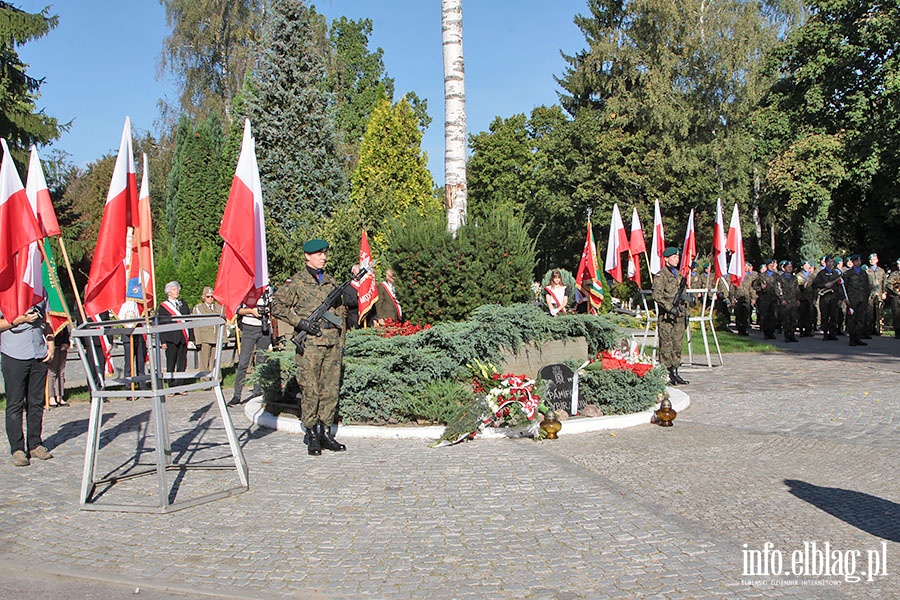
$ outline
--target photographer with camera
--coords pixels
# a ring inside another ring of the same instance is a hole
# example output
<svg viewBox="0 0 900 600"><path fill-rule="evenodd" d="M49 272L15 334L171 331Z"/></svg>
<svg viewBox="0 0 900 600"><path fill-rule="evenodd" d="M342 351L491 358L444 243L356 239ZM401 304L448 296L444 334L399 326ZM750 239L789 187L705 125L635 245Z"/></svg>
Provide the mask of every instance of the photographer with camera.
<svg viewBox="0 0 900 600"><path fill-rule="evenodd" d="M52 328L45 320L47 302L46 297L43 302L30 308L26 313L8 321L0 312L0 362L7 398L5 413L7 434L13 463L16 467L30 466L30 457L48 461L53 456L42 443L42 426L44 406L44 396L49 363L54 356L54 336ZM27 425L27 450L22 418L24 412Z"/></svg>
<svg viewBox="0 0 900 600"><path fill-rule="evenodd" d="M264 351L269 349L272 343L271 334L271 315L270 311L271 289L267 286L262 295L255 299L248 296L236 311L240 336L240 355L235 377L233 397L228 403L229 407L242 404L242 393L244 382L254 354L258 365L266 361ZM259 384L255 383L253 388L252 397L258 396L262 393Z"/></svg>

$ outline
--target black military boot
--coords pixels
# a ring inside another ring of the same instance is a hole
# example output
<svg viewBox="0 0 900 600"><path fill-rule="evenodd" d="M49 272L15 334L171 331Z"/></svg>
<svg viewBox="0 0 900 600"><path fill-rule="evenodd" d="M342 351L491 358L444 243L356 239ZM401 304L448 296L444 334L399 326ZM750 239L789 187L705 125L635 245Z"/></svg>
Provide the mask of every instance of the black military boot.
<svg viewBox="0 0 900 600"><path fill-rule="evenodd" d="M668 367L669 379L669 384L674 385L678 385L679 383L676 373L675 367Z"/></svg>
<svg viewBox="0 0 900 600"><path fill-rule="evenodd" d="M318 421L315 427L307 427L307 438L308 454L314 456L322 455L322 448L318 433L318 425L322 422Z"/></svg>
<svg viewBox="0 0 900 600"><path fill-rule="evenodd" d="M346 450L346 445L338 442L331 433L331 427L324 424L321 420L317 422L316 429L322 448L337 452Z"/></svg>
<svg viewBox="0 0 900 600"><path fill-rule="evenodd" d="M689 381L685 380L686 379L681 378L677 367L675 367L674 370L675 380L676 378L677 383L681 385L685 385L689 384Z"/></svg>

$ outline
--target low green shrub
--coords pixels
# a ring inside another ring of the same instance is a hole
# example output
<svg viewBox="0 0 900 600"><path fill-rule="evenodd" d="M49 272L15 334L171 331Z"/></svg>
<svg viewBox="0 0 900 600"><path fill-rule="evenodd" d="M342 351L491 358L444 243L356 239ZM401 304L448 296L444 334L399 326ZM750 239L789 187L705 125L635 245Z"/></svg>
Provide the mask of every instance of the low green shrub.
<svg viewBox="0 0 900 600"><path fill-rule="evenodd" d="M658 394L664 391L667 375L665 368L658 366L648 372L642 377L629 370L618 369L606 370L582 371L579 377L579 398L586 403L599 406L605 415L630 414L648 409L657 402ZM575 369L581 366L569 361L568 366Z"/></svg>

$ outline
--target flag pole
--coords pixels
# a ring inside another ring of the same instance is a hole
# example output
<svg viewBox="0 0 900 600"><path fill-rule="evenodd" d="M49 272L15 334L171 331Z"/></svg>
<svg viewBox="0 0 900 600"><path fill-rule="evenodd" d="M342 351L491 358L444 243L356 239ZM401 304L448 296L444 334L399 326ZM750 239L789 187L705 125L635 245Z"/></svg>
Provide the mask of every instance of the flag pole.
<svg viewBox="0 0 900 600"><path fill-rule="evenodd" d="M87 319L83 304L78 291L74 276L62 236L58 236L58 240L68 275L73 288L77 306L83 323L87 323Z"/></svg>

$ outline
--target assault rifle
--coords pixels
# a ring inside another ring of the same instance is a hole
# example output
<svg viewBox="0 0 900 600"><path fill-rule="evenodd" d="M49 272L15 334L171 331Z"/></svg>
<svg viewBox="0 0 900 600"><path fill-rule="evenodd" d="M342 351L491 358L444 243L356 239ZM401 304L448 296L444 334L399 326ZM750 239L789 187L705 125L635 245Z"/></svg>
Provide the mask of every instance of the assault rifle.
<svg viewBox="0 0 900 600"><path fill-rule="evenodd" d="M323 318L337 325L325 315L337 302L342 296L344 290L354 282L359 281L370 271L365 267L361 267L358 273L354 277L332 290L325 299L306 319L302 319L294 328L295 333L291 340L297 348L297 352L302 355L304 353L306 340L309 335L322 336L320 324Z"/></svg>
<svg viewBox="0 0 900 600"><path fill-rule="evenodd" d="M684 295L687 283L687 276L682 276L678 289L673 299L671 308L667 311L670 316L677 318L682 315L682 306L684 299Z"/></svg>

